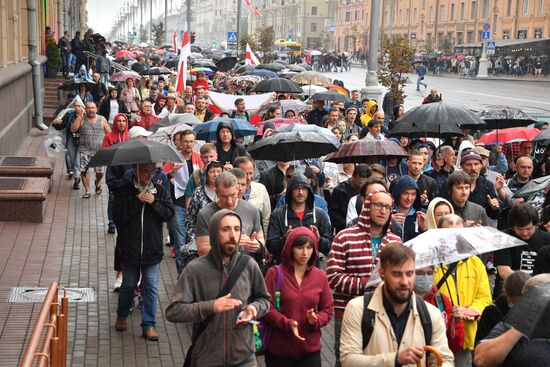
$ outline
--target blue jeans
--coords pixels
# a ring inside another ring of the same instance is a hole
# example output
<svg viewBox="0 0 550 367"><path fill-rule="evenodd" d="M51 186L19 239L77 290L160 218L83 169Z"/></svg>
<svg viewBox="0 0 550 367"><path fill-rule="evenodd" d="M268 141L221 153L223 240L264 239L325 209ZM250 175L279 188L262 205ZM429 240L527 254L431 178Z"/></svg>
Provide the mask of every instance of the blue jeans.
<svg viewBox="0 0 550 367"><path fill-rule="evenodd" d="M73 171L73 178L76 179L80 178L80 159L79 148L70 132L66 132L66 136L65 145L66 149L65 154L65 158L67 173Z"/></svg>
<svg viewBox="0 0 550 367"><path fill-rule="evenodd" d="M427 87L427 84L422 81L422 77L424 76L418 76L417 82L417 86L416 89L418 90L420 89L420 85L425 85L423 86Z"/></svg>
<svg viewBox="0 0 550 367"><path fill-rule="evenodd" d="M185 218L186 213L186 209L182 206L178 205L174 205L175 212L170 223L171 231L171 244L174 249L175 253L175 259L178 278L183 270L183 262L182 251L186 243Z"/></svg>
<svg viewBox="0 0 550 367"><path fill-rule="evenodd" d="M111 227L115 227L115 225L113 219L113 213L112 208L114 200L114 194L113 192L109 192L108 203L107 213L108 215L108 226Z"/></svg>
<svg viewBox="0 0 550 367"><path fill-rule="evenodd" d="M155 326L155 319L157 303L158 281L160 267L160 263L152 265L145 266L125 264L122 264L123 278L122 285L119 291L119 295L117 313L117 318L124 319L128 317L132 303L135 289L139 281L141 272L141 286L143 290L143 300L141 310L141 314L142 320L141 325L143 332Z"/></svg>

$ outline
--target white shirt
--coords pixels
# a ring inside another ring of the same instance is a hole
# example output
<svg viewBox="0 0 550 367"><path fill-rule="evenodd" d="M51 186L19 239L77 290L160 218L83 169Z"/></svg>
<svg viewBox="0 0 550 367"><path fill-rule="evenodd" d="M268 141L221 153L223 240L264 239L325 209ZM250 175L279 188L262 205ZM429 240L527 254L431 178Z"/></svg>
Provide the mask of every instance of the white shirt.
<svg viewBox="0 0 550 367"><path fill-rule="evenodd" d="M113 124L115 116L119 113L119 105L117 100L115 99L110 99L110 111L108 119L109 124Z"/></svg>

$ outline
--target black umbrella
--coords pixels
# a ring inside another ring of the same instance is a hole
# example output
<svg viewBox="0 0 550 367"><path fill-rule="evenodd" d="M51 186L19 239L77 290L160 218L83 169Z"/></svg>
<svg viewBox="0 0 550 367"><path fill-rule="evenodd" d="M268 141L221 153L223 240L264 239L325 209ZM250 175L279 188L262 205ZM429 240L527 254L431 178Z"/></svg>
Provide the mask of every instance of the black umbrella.
<svg viewBox="0 0 550 367"><path fill-rule="evenodd" d="M240 74L242 74L250 71L255 70L256 66L252 65L242 65L235 68L235 73Z"/></svg>
<svg viewBox="0 0 550 367"><path fill-rule="evenodd" d="M195 115L190 113L184 113L182 114L170 114L159 121L150 127L149 131L155 132L162 128L180 124L184 124L193 126L201 123Z"/></svg>
<svg viewBox="0 0 550 367"><path fill-rule="evenodd" d="M202 52L202 49L200 47L193 45L191 45L191 52L200 53Z"/></svg>
<svg viewBox="0 0 550 367"><path fill-rule="evenodd" d="M272 78L270 79L264 80L257 84L252 90L254 92L261 92L265 93L267 92L290 93L301 93L302 91L300 87L295 83L287 79L283 78Z"/></svg>
<svg viewBox="0 0 550 367"><path fill-rule="evenodd" d="M100 149L91 159L89 165L91 167L104 166L127 165L146 163L169 162L182 162L180 156L171 146L153 141L138 139L133 139L122 143L116 144L104 149Z"/></svg>
<svg viewBox="0 0 550 367"><path fill-rule="evenodd" d="M302 64L298 64L298 66L303 67L305 69L307 70L305 71L312 71L313 69L310 65L303 63Z"/></svg>
<svg viewBox="0 0 550 367"><path fill-rule="evenodd" d="M550 129L543 129L541 133L531 140L533 142L535 142L542 145L550 145Z"/></svg>
<svg viewBox="0 0 550 367"><path fill-rule="evenodd" d="M168 59L164 64L164 67L171 69L172 68L177 68L179 63L179 58Z"/></svg>
<svg viewBox="0 0 550 367"><path fill-rule="evenodd" d="M277 132L272 135L257 142L250 148L250 153L254 159L285 161L285 162L310 158L316 158L338 150L339 143L333 141L318 132L312 131L300 131L296 130L287 132Z"/></svg>
<svg viewBox="0 0 550 367"><path fill-rule="evenodd" d="M230 70L236 65L238 61L236 57L228 56L230 57L227 57L223 58L216 62L216 65L219 71L225 72Z"/></svg>
<svg viewBox="0 0 550 367"><path fill-rule="evenodd" d="M478 113L478 115L486 124L485 129L498 129L514 127L524 127L537 122L537 121L520 109L508 107L509 106L494 106L494 107L483 110Z"/></svg>
<svg viewBox="0 0 550 367"><path fill-rule="evenodd" d="M515 193L513 197L518 198L522 197L526 199L530 196L538 192L545 191L550 187L550 175L546 175L548 176L544 176L537 178L533 178L526 184L517 191Z"/></svg>
<svg viewBox="0 0 550 367"><path fill-rule="evenodd" d="M84 79L71 79L67 81L66 81L56 89L66 91L75 90L79 90L80 85L86 85L87 88L90 88L96 85L96 83L92 81Z"/></svg>
<svg viewBox="0 0 550 367"><path fill-rule="evenodd" d="M396 124L404 123L409 124L413 124L424 131L437 132L445 133L455 131L454 127L448 127L445 125L453 125L458 126L467 125L471 128L481 129L485 127L485 123L473 112L461 106L443 102L433 102L435 103L424 104L413 108L406 112L401 118L396 121Z"/></svg>
<svg viewBox="0 0 550 367"><path fill-rule="evenodd" d="M278 76L281 78L289 79L290 80L293 76L297 74L297 72L288 70L289 71L283 71L278 73ZM302 93L302 92L303 91L299 92Z"/></svg>
<svg viewBox="0 0 550 367"><path fill-rule="evenodd" d="M192 66L195 67L206 67L210 68L214 71L217 71L218 69L216 65L212 60L206 59L198 59L193 62L192 61Z"/></svg>
<svg viewBox="0 0 550 367"><path fill-rule="evenodd" d="M260 64L256 66L256 69L262 69L269 70L274 72L278 72L281 71L286 68L286 66L281 64L272 63L270 64Z"/></svg>
<svg viewBox="0 0 550 367"><path fill-rule="evenodd" d="M349 102L350 100L348 97L335 91L327 91L325 92L315 93L314 95L309 98L312 100L335 101L339 102L341 101L345 102Z"/></svg>
<svg viewBox="0 0 550 367"><path fill-rule="evenodd" d="M290 67L289 65L289 70L295 72L300 72L307 71L307 69L302 66L298 65L291 65Z"/></svg>
<svg viewBox="0 0 550 367"><path fill-rule="evenodd" d="M454 124L442 125L435 127L435 131L432 128L428 129L422 129L417 126L413 123L407 122L398 122L390 131L390 136L394 137L407 136L410 138L435 137L456 136L463 136L464 134L458 126Z"/></svg>
<svg viewBox="0 0 550 367"><path fill-rule="evenodd" d="M529 339L550 339L550 283L544 283L533 287L520 297L519 301L515 304L504 318L504 322L508 325L514 328Z"/></svg>
<svg viewBox="0 0 550 367"><path fill-rule="evenodd" d="M172 74L172 71L166 67L151 67L151 68L143 70L140 73L140 75L159 75Z"/></svg>

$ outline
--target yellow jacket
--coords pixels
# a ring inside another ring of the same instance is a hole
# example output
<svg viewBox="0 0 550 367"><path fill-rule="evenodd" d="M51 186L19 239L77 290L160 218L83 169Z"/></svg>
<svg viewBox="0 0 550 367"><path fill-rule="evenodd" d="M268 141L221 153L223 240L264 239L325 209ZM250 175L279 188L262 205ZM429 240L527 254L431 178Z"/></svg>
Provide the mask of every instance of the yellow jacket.
<svg viewBox="0 0 550 367"><path fill-rule="evenodd" d="M464 261L459 261L456 270L456 277L458 285L459 301L459 306L466 307L477 311L481 314L485 307L492 304L492 298L487 273L484 265L480 259L476 256L472 256ZM477 330L477 320L475 321L464 321L464 350L474 350L475 337ZM457 303L457 289L452 273L441 287L439 291L450 298L454 305ZM437 268L434 275L434 283L437 284L444 274L448 267Z"/></svg>
<svg viewBox="0 0 550 367"><path fill-rule="evenodd" d="M378 106L376 102L377 101L371 100L368 102L367 103L367 112L360 117L360 120L363 126L367 126L368 124L372 119L374 114L372 113L371 112L371 108L374 106Z"/></svg>
<svg viewBox="0 0 550 367"><path fill-rule="evenodd" d="M361 326L364 307L364 296L353 298L347 305L343 317L340 344L340 360L343 367L362 367L366 366L377 367L394 367L396 354L401 351L411 346L425 346L424 334L414 295L412 299L412 308L407 321L401 344L398 345L391 323L383 304L382 288L384 283L382 282L375 291L368 308L376 312L375 322L371 339L364 350L362 346L362 331ZM454 366L452 353L448 346L446 334L446 327L440 311L429 303L426 304L432 323L432 334L431 345L442 353L443 361L443 367L449 367ZM406 367L412 367L416 365L407 365ZM422 365L426 365L424 358Z"/></svg>

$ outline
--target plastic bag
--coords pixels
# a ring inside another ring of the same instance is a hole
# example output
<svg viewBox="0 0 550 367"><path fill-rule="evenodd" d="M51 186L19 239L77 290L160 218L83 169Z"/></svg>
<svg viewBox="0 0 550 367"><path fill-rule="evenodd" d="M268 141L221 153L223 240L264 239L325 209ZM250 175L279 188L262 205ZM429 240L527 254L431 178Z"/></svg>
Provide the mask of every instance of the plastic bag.
<svg viewBox="0 0 550 367"><path fill-rule="evenodd" d="M50 126L48 136L43 142L47 155L52 158L56 158L59 154L64 151L64 148L62 132L57 130Z"/></svg>

